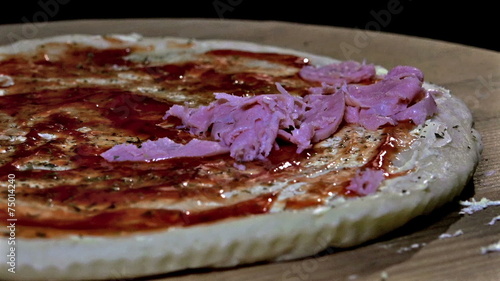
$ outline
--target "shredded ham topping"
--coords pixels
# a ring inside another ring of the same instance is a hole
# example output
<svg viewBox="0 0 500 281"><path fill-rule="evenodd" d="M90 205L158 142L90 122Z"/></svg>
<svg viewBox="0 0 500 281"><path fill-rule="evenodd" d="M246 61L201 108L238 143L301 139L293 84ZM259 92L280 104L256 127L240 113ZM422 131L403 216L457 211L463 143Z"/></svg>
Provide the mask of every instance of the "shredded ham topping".
<svg viewBox="0 0 500 281"><path fill-rule="evenodd" d="M350 184L346 188L346 190L353 191L357 193L355 194L362 195L366 195L374 193L380 185L384 179L384 171L382 170L368 168L363 170L359 169L351 180Z"/></svg>
<svg viewBox="0 0 500 281"><path fill-rule="evenodd" d="M153 161L181 157L198 157L215 155L229 152L232 157L241 162L265 159L273 148L278 148L277 139L281 138L297 145L297 153L312 147L313 142L318 142L328 137L336 131L342 120L345 106L344 96L341 92L331 95L309 95L304 98L295 97L288 93L281 85L277 84L277 88L280 94L262 95L251 97L238 97L222 93L215 93L215 101L208 105L197 108L190 108L178 105L173 106L167 111L164 120L172 116L181 119L185 127L189 129L191 134L213 140L194 140L185 145L178 144L166 138L145 142L139 148L131 144L122 144L115 146L101 155L109 161Z"/></svg>
<svg viewBox="0 0 500 281"><path fill-rule="evenodd" d="M437 106L431 94L427 92L422 88L423 78L422 72L416 68L407 66L397 66L388 72L384 78L376 83L368 85L360 85L356 84L348 85L344 85L342 88L346 95L346 101L347 107L345 119L348 123L356 123L361 125L370 130L374 130L384 125L396 125L400 121L410 120L417 124L422 124L427 117L431 116L437 112ZM418 101L419 95L423 95L422 99Z"/></svg>
<svg viewBox="0 0 500 281"><path fill-rule="evenodd" d="M419 125L438 111L432 94L422 89L423 73L416 68L407 66L398 66L389 71L387 75L380 80L368 85L356 83L376 78L374 66L349 61L320 67L305 66L299 73L304 80L321 82L321 86L309 88L309 94L302 98L290 95L280 84L276 83L278 93L248 97L233 96L226 93L215 93L215 101L206 106L195 108L179 105L172 106L166 113L164 119L171 117L179 118L185 128L192 134L203 139L194 139L186 144L178 144L167 138L144 142L140 147L130 144L119 144L100 155L109 161L152 161L182 157L202 157L228 153L239 162L265 159L273 149L279 149L277 139L285 140L297 146L297 154L310 147L314 144L329 137L336 132L342 121L358 124L369 130L374 130L386 125L395 125L402 121L411 121ZM347 189L362 195L373 193L384 179L383 172L379 170L367 169L358 172Z"/></svg>
<svg viewBox="0 0 500 281"><path fill-rule="evenodd" d="M307 66L303 67L300 71L299 74L303 79L311 81L322 82L331 85L341 85L345 83L354 83L359 82L373 78L375 75L375 67L371 65L360 64L354 61L346 61L339 63L326 65L321 67Z"/></svg>

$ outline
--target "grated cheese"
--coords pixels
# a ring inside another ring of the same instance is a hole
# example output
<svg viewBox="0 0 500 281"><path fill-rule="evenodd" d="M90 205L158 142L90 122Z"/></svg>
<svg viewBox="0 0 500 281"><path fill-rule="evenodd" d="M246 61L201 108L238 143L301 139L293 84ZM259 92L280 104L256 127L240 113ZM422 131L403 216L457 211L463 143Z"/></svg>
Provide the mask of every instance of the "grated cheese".
<svg viewBox="0 0 500 281"><path fill-rule="evenodd" d="M461 214L466 214L470 215L476 212L484 209L490 206L500 206L500 200L496 201L492 201L486 198L482 198L480 201L476 201L473 197L471 201L460 201L461 206L467 206L458 213Z"/></svg>

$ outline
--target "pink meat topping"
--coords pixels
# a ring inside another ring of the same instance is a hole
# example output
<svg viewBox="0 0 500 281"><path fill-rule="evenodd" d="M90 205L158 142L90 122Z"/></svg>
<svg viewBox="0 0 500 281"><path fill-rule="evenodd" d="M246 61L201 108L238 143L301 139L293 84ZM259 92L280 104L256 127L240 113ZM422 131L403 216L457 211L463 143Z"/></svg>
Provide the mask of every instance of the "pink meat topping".
<svg viewBox="0 0 500 281"><path fill-rule="evenodd" d="M222 93L215 93L215 101L208 105L197 108L190 108L178 105L172 106L163 119L173 116L179 118L191 134L210 138L221 145L229 148L230 156L239 161L265 160L273 148L279 148L276 140L280 138L297 145L297 152L299 153L312 146L312 142L316 142L326 138L335 132L343 119L345 103L343 94L323 95L309 95L304 98L295 97L289 94L281 85L277 84L279 94L261 95L250 97L238 97Z"/></svg>
<svg viewBox="0 0 500 281"><path fill-rule="evenodd" d="M150 140L143 143L138 147L133 144L120 144L115 146L100 155L108 161L155 161L183 157L203 157L217 155L226 153L229 151L227 147L221 145L217 142L194 139L184 145L175 142L166 137L153 141Z"/></svg>
<svg viewBox="0 0 500 281"><path fill-rule="evenodd" d="M359 124L370 130L374 130L385 125L396 125L400 121L406 121L410 120L417 124L422 124L427 117L431 116L437 112L437 106L431 94L422 88L423 78L422 72L416 68L407 66L397 66L388 72L384 78L376 83L368 85L351 84L342 86L341 90L345 92L347 105L345 119L349 123L354 123ZM418 96L423 94L423 98Z"/></svg>
<svg viewBox="0 0 500 281"><path fill-rule="evenodd" d="M297 154L313 146L313 144L329 137L336 132L342 121L359 124L370 130L374 130L386 125L395 125L401 121L412 121L416 124L421 124L428 117L437 112L437 106L431 94L422 88L423 76L422 72L416 68L405 66L395 67L381 80L369 85L355 84L362 81L375 78L375 66L350 61L315 68L310 66L304 67L299 73L303 79L312 81L321 82L321 86L308 89L310 93L304 97L291 96L280 84L276 84L278 93L248 97L240 97L222 93L215 93L215 101L208 105L195 108L179 105L172 106L163 118L175 117L181 120L184 128L194 135L205 140L194 139L185 145L176 143L167 138L144 142L140 147L130 144L119 144L101 155L109 161L150 161L182 157L202 157L228 153L239 162L265 159L273 149L279 149L277 139L281 139L297 145ZM358 175L352 182L350 188L361 194L373 189L362 180L372 176L378 176L378 172L366 170Z"/></svg>
<svg viewBox="0 0 500 281"><path fill-rule="evenodd" d="M384 179L384 172L381 170L368 168L363 170L361 169L357 170L356 174L351 180L350 184L346 188L347 190L352 191L359 195L366 195L374 193L378 188Z"/></svg>
<svg viewBox="0 0 500 281"><path fill-rule="evenodd" d="M276 84L279 94L261 95L250 97L238 97L223 93L216 93L214 102L206 106L193 108L177 105L172 106L167 112L163 119L173 116L179 118L191 134L212 140L199 140L195 139L185 145L176 143L167 138L161 138L155 141L148 141L142 144L140 148L132 144L119 144L101 155L109 161L150 161L181 157L197 157L210 156L229 152L231 157L241 162L265 159L273 148L279 148L276 140L280 138L297 145L297 154L311 147L313 143L320 141L328 137L336 131L343 119L345 104L343 93L328 95L309 95L304 98L295 97L288 93L281 85Z"/></svg>
<svg viewBox="0 0 500 281"><path fill-rule="evenodd" d="M331 64L319 67L309 66L305 66L300 70L299 75L305 80L325 83L331 85L340 85L346 83L351 83L360 82L375 77L375 67L372 65L361 64L354 61L346 61L344 62Z"/></svg>

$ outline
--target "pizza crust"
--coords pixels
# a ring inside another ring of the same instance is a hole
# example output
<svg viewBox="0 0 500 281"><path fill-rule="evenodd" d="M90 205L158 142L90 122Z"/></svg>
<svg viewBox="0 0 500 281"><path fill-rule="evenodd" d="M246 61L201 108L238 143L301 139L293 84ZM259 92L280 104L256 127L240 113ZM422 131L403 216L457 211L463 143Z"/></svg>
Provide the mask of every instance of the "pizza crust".
<svg viewBox="0 0 500 281"><path fill-rule="evenodd" d="M124 237L71 237L48 239L28 239L18 238L16 274L7 273L6 254L0 257L0 276L15 280L46 279L57 280L130 278L165 273L189 268L210 267L228 267L260 261L279 261L295 259L313 255L329 247L351 247L370 240L399 227L418 216L427 214L458 196L472 176L479 159L482 148L480 136L473 128L472 116L465 104L441 87L425 83L424 87L441 92L435 97L440 113L415 130L423 136L413 143L411 149L397 156L402 170L413 168L413 173L385 181L379 192L363 197L338 202L332 206L290 211L285 211L234 219L229 219L208 224L131 235ZM155 44L167 46L166 41L182 43L195 42L197 51L202 52L214 48L227 48L253 51L289 53L309 57L313 64L328 64L337 60L287 49L244 42L224 41L191 41L186 39L164 38L142 38L137 35L114 35L131 44ZM98 36L73 35L38 40L24 41L0 48L0 53L32 50L36 45L57 41L73 41L90 43L100 47L106 47L108 43ZM445 138L435 138L436 133L446 132ZM1 238L0 245L7 246L7 239ZM384 73L384 69L379 67L377 72Z"/></svg>

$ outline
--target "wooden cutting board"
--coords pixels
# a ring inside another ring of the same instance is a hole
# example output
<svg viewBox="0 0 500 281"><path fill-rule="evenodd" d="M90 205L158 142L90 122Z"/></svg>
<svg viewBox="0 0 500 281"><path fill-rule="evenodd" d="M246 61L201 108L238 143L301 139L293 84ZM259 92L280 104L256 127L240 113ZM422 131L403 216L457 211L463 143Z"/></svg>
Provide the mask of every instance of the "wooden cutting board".
<svg viewBox="0 0 500 281"><path fill-rule="evenodd" d="M131 19L127 20L97 20L53 22L36 25L0 25L0 44L8 44L14 40L74 33L96 34L136 32L148 36L175 36L202 39L221 39L242 40L285 47L333 57L342 60L350 59L377 64L390 68L396 65L410 65L418 67L425 73L427 81L444 86L466 102L473 112L477 128L482 135L484 144L483 156L473 180L460 198L426 217L417 218L406 226L379 239L351 249L330 249L319 255L301 260L277 263L263 263L235 268L214 270L208 269L183 271L178 273L151 277L146 279L173 281L232 280L272 280L293 281L316 280L481 280L500 280L500 252L482 253L481 249L500 240L500 221L490 226L489 221L500 214L500 206L493 206L471 215L461 215L459 200L479 200L484 197L493 200L500 200L500 54L496 52L433 40L383 33L368 32L362 30L269 21L251 21L184 19L154 19L146 20ZM445 233L458 235L447 239L438 237Z"/></svg>

